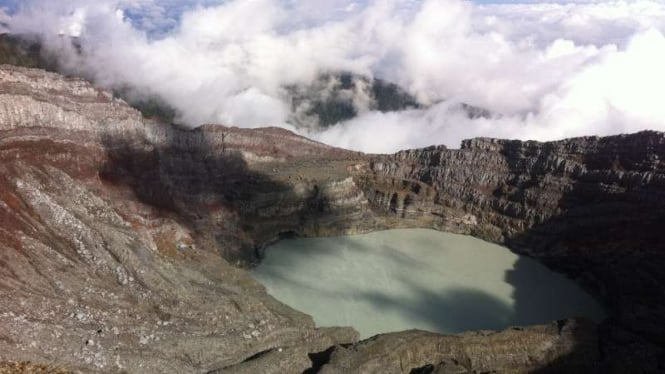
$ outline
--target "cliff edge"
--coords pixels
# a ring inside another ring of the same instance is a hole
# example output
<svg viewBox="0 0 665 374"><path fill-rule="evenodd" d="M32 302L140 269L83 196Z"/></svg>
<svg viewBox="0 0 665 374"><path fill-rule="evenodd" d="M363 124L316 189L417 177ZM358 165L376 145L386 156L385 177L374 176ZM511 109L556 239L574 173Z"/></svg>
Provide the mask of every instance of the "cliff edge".
<svg viewBox="0 0 665 374"><path fill-rule="evenodd" d="M0 307L0 362L30 362L86 372L181 372L204 373L243 372L379 372L383 373L484 372L600 372L663 371L665 301L664 248L659 236L665 224L665 133L650 132L602 138L588 137L546 143L480 139L466 140L459 151L437 147L399 152L393 155L368 155L330 147L276 128L250 130L211 125L189 130L145 119L125 102L81 80L37 70L4 65L0 67L0 294L4 301ZM242 269L259 262L266 245L286 235L314 236L348 234L397 227L424 227L468 234L506 245L576 279L607 305L610 318L600 325L573 319L540 326L518 327L501 332L472 332L450 336L415 331L387 334L360 342L352 328L316 328L311 318L276 301Z"/></svg>

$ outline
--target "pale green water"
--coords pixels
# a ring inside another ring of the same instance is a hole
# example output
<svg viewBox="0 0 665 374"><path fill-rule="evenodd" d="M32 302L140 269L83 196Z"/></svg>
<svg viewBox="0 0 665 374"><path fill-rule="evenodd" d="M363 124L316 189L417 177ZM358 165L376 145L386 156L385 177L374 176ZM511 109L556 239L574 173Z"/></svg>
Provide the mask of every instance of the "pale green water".
<svg viewBox="0 0 665 374"><path fill-rule="evenodd" d="M359 236L284 240L268 248L265 259L252 273L265 286L271 295L288 305L313 316L318 326L354 326L364 338L381 333L415 328L446 333L480 329L501 329L509 326L542 323L575 316L585 316L599 321L604 315L601 306L574 283L562 275L552 272L532 259L514 254L505 248L470 237L422 229L388 230Z"/></svg>

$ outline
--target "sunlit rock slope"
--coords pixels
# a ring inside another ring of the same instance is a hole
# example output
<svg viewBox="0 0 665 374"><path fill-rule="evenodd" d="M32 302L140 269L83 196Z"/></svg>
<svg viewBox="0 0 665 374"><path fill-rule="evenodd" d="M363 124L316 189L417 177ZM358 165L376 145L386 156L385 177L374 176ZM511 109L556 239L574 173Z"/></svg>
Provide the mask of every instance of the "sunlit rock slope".
<svg viewBox="0 0 665 374"><path fill-rule="evenodd" d="M602 372L658 371L663 369L665 277L662 240L665 197L665 135L653 132L603 138L582 138L546 143L477 139L466 141L459 151L438 147L400 152L394 155L366 155L330 147L277 128L251 130L209 125L190 131L148 120L126 103L84 81L38 70L0 66L0 298L0 362L30 361L70 370L143 373L304 372L531 372L535 371ZM338 235L396 227L426 227L471 234L532 256L578 280L609 306L609 320L598 326L583 320L555 321L548 325L517 328L498 333L477 332L448 336L419 332L393 333L359 343L352 328L316 329L310 317L275 301L243 269L259 261L266 244L287 235Z"/></svg>

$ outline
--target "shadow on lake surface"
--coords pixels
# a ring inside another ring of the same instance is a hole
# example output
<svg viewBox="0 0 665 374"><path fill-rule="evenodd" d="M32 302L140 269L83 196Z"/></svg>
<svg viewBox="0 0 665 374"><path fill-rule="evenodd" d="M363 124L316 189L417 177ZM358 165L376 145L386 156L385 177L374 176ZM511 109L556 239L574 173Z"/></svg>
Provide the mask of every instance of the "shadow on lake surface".
<svg viewBox="0 0 665 374"><path fill-rule="evenodd" d="M272 295L286 304L312 315L319 326L352 325L365 337L380 333L415 328L445 333L484 329L500 329L511 326L542 323L581 315L599 320L603 315L601 307L572 281L525 257L519 257L506 249L474 238L428 230L392 230L384 232L348 237L286 240L270 248L263 263L254 272L256 278L264 284Z"/></svg>
<svg viewBox="0 0 665 374"><path fill-rule="evenodd" d="M437 331L448 332L459 332L468 330L489 329L497 329L506 326L512 313L512 309L508 304L486 292L475 289L465 289L461 288L439 292L434 292L425 288L414 288L412 298L407 302L388 296L383 293L369 293L363 296L378 309L382 310L389 309L397 309L410 319L426 321L430 325L435 326Z"/></svg>

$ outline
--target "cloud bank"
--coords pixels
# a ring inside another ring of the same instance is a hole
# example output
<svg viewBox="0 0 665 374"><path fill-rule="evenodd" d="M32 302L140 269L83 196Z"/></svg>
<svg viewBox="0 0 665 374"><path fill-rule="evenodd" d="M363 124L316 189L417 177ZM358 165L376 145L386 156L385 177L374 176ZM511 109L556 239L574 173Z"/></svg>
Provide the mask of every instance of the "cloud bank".
<svg viewBox="0 0 665 374"><path fill-rule="evenodd" d="M665 3L648 0L556 3L478 4L457 0L370 1L240 0L221 1L137 0L27 0L0 12L0 19L11 33L39 35L49 50L59 54L65 71L83 75L108 88L131 87L136 95L156 95L178 110L179 120L191 126L213 123L250 127L273 125L289 128L329 144L370 152L387 152L439 143L458 148L461 139L478 136L546 140L585 135L607 135L648 129L665 130L665 72ZM353 119L328 128L294 127L285 86L310 83L323 73L341 71L381 78L399 84L428 107L397 112L368 111ZM459 102L489 109L494 115L470 119L459 108ZM74 49L66 36L76 36L79 50Z"/></svg>

